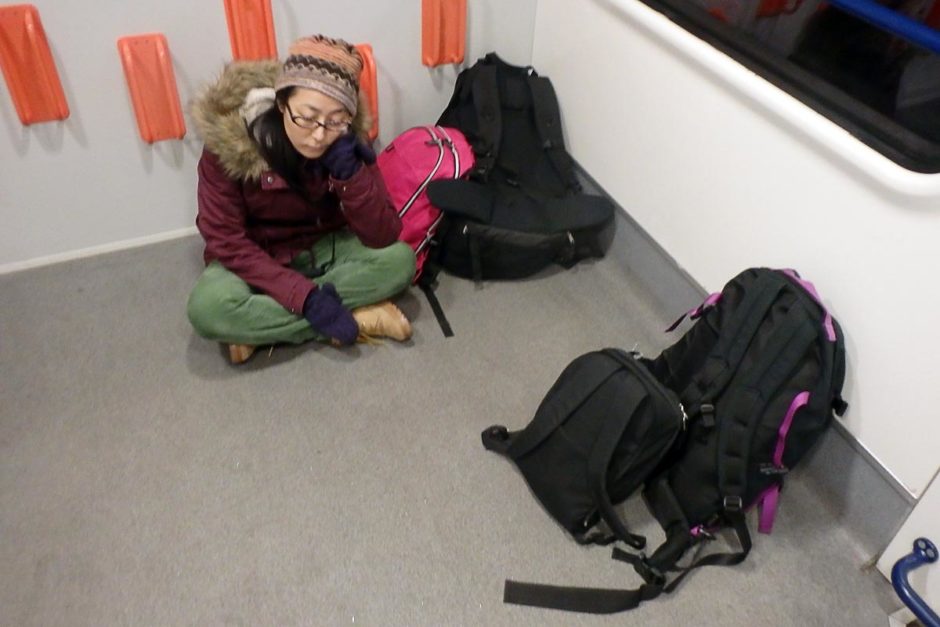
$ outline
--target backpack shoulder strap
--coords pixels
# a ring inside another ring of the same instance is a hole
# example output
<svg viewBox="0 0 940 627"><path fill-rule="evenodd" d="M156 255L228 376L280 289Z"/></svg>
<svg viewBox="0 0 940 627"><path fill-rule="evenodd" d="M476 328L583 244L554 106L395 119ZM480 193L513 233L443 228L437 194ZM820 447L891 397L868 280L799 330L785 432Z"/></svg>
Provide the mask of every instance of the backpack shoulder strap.
<svg viewBox="0 0 940 627"><path fill-rule="evenodd" d="M762 358L751 367L747 378L730 390L728 399L723 403L718 440L718 488L725 508L740 509L744 505L742 498L746 489L747 466L750 460L750 448L761 406L797 366L809 347L818 337L817 330L801 305L797 302L790 310L773 339L762 352Z"/></svg>
<svg viewBox="0 0 940 627"><path fill-rule="evenodd" d="M757 331L766 313L786 284L782 278L769 271L760 275L749 287L747 293L730 317L722 325L718 340L699 371L679 394L690 416L700 413L705 399L709 400L721 392L737 369L739 363Z"/></svg>
<svg viewBox="0 0 940 627"><path fill-rule="evenodd" d="M752 548L752 542L743 511L725 515L730 528L735 534L741 547L741 551L717 553L712 553L694 560L690 565L679 568L674 567L677 558L671 562L672 566L662 571L652 567L660 551L669 551L671 536L665 542L650 559L628 553L615 547L611 558L632 564L637 572L647 581L647 585L658 586L661 592L671 593L692 570L705 566L729 566L738 564L744 561ZM665 585L665 574L668 571L680 573Z"/></svg>
<svg viewBox="0 0 940 627"><path fill-rule="evenodd" d="M478 68L471 87L474 106L476 111L479 136L478 145L474 145L476 157L476 163L473 171L476 177L486 180L497 159L502 135L501 111L497 79L497 66L489 64L481 64Z"/></svg>
<svg viewBox="0 0 940 627"><path fill-rule="evenodd" d="M742 550L735 552L710 554L695 560L689 565L681 568L675 567L687 550L695 544L712 537L700 528L695 531L690 530L684 514L669 484L667 474L662 474L648 484L643 495L666 534L666 540L648 557L628 553L617 548L613 550L613 558L633 565L637 573L641 575L648 585L658 585L664 593L672 592L690 571L703 566L718 565L734 565L745 561L752 545L743 510L725 511L725 519L738 538ZM679 572L677 576L666 585L666 575L671 572Z"/></svg>
<svg viewBox="0 0 940 627"><path fill-rule="evenodd" d="M607 488L607 474L615 453L628 426L632 423L649 395L635 375L626 381L626 386L622 391L623 399L631 399L633 410L611 412L609 417L603 424L592 447L587 463L587 478L594 502L601 516L617 537L636 549L642 549L646 542L644 537L631 533L613 505ZM632 372L632 367L625 362L621 362L625 369Z"/></svg>
<svg viewBox="0 0 940 627"><path fill-rule="evenodd" d="M671 492L664 476L660 476L656 482L660 487L651 486L643 492L645 497L656 497L655 510L659 522L667 531L667 540L650 559L614 548L612 558L632 564L637 572L643 577L645 583L636 589L611 589L558 586L506 580L504 590L504 602L508 603L594 614L610 614L637 608L642 602L654 599L665 591L671 591L672 587L666 587L665 573L671 571L684 552L691 544L691 539L685 519L673 495L670 500ZM663 512L664 518L658 516Z"/></svg>
<svg viewBox="0 0 940 627"><path fill-rule="evenodd" d="M454 90L448 103L444 109L436 124L441 126L460 127L457 111L460 107L461 102L468 101L471 95L471 89L472 83L484 59L480 59L472 66L463 70L459 73L455 82Z"/></svg>
<svg viewBox="0 0 940 627"><path fill-rule="evenodd" d="M539 76L533 72L527 76L527 81L532 98L535 125L544 150L557 173L569 189L576 192L581 191L581 186L574 173L573 161L565 148L561 125L559 108L557 98L549 78Z"/></svg>

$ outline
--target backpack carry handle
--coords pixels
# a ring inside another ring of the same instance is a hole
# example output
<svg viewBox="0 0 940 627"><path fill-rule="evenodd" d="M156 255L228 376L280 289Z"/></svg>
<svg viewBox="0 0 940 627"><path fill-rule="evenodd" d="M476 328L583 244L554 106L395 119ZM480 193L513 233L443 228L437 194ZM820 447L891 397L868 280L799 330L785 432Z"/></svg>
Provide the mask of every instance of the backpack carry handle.
<svg viewBox="0 0 940 627"><path fill-rule="evenodd" d="M488 428L481 433L481 438L483 445L486 449L497 453L501 455L506 456L510 444L512 440L506 427L501 425L495 425Z"/></svg>

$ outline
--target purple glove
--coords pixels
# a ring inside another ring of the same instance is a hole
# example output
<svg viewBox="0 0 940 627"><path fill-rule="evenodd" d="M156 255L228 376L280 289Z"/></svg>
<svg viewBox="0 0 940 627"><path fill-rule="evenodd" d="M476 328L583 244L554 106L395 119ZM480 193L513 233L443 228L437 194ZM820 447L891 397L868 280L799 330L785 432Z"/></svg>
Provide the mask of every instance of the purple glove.
<svg viewBox="0 0 940 627"><path fill-rule="evenodd" d="M314 329L320 333L336 340L343 345L350 345L356 341L359 331L357 323L351 314L343 305L333 285L329 283L324 283L310 292L305 301L303 308L303 315Z"/></svg>
<svg viewBox="0 0 940 627"><path fill-rule="evenodd" d="M347 133L334 141L325 154L320 157L320 162L336 180L346 180L352 177L359 169L363 163L372 165L376 160L376 155L370 147L359 141L354 133Z"/></svg>

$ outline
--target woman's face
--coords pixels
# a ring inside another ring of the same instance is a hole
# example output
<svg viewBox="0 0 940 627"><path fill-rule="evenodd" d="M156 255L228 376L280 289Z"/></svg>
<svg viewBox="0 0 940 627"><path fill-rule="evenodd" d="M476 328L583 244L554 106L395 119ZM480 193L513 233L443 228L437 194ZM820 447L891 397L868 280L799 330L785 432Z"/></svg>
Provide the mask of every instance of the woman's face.
<svg viewBox="0 0 940 627"><path fill-rule="evenodd" d="M286 102L286 106L281 106L286 133L294 148L303 156L309 159L315 159L321 157L333 142L347 131L351 120L349 113L342 104L338 101L318 91L306 88L296 88Z"/></svg>

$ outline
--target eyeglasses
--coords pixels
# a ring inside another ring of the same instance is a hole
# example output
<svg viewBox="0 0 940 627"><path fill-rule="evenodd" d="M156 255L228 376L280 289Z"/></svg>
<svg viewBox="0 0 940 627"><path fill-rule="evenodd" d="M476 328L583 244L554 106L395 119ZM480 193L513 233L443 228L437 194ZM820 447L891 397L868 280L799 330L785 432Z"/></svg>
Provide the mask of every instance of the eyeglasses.
<svg viewBox="0 0 940 627"><path fill-rule="evenodd" d="M322 122L314 118L309 118L295 115L291 109L289 104L285 102L285 106L293 123L299 127L310 131L315 132L317 128L322 128L328 133L343 133L350 127L350 121L346 120L329 120Z"/></svg>

